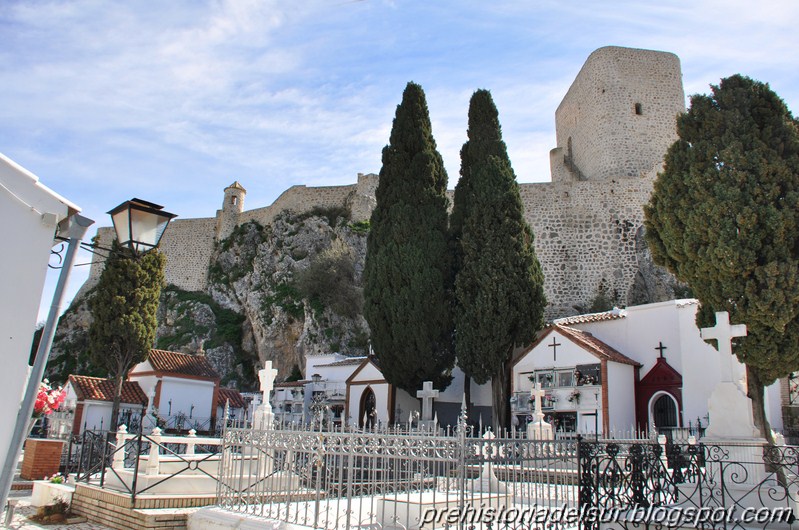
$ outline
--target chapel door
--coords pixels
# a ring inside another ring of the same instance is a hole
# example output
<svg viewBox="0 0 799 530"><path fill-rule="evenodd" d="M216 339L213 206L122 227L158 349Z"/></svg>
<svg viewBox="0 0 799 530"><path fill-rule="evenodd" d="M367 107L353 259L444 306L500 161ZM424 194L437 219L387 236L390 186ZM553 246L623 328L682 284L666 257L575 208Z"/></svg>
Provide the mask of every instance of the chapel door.
<svg viewBox="0 0 799 530"><path fill-rule="evenodd" d="M675 400L670 396L666 394L663 394L653 403L653 420L656 428L660 429L665 428L673 428L677 427L677 408Z"/></svg>
<svg viewBox="0 0 799 530"><path fill-rule="evenodd" d="M358 419L360 427L373 428L376 422L376 398L374 393L370 387L367 387L361 397L359 413L359 419Z"/></svg>

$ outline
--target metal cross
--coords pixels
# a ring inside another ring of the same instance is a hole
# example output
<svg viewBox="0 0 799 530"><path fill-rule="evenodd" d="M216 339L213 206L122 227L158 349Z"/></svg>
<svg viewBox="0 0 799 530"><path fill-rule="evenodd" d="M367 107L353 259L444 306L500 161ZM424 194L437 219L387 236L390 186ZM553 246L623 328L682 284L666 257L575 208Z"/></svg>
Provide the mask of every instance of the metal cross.
<svg viewBox="0 0 799 530"><path fill-rule="evenodd" d="M659 354L660 358L663 358L663 350L668 349L662 343L662 341L660 341L659 344L659 346L654 349L659 350Z"/></svg>
<svg viewBox="0 0 799 530"><path fill-rule="evenodd" d="M732 339L738 337L747 336L747 326L742 324L734 325L730 325L728 312L716 312L716 325L711 328L701 328L700 332L701 338L705 340L714 339L717 341L721 372L721 382L733 382L732 369Z"/></svg>
<svg viewBox="0 0 799 530"><path fill-rule="evenodd" d="M556 361L556 348L562 344L556 342L556 338L557 337L553 336L552 341L553 342L547 346L553 348L553 361Z"/></svg>

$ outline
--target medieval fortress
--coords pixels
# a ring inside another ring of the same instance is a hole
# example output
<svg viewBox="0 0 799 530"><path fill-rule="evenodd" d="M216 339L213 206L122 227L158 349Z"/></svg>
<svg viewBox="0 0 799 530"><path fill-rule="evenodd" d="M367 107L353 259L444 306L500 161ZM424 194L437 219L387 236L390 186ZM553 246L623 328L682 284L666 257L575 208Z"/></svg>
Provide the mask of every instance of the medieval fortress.
<svg viewBox="0 0 799 530"><path fill-rule="evenodd" d="M535 234L535 250L544 270L549 317L568 316L586 309L602 290L617 304L631 303L633 287L648 256L641 234L643 227L643 205L648 202L657 172L661 169L666 150L677 138L675 117L686 110L679 59L672 53L606 46L591 53L556 111L557 147L550 151L551 182L519 184L526 217ZM206 289L209 265L215 242L228 237L236 226L253 220L267 226L281 211L306 212L318 207L346 206L351 210L353 221L369 219L374 204L378 175L360 173L354 185L323 187L294 186L285 191L272 205L248 211L243 210L246 190L237 182L225 189L222 208L211 218L173 220L160 246L167 257L166 281L190 292ZM84 290L96 282L102 267L94 265ZM100 240L111 238L111 229L100 229Z"/></svg>

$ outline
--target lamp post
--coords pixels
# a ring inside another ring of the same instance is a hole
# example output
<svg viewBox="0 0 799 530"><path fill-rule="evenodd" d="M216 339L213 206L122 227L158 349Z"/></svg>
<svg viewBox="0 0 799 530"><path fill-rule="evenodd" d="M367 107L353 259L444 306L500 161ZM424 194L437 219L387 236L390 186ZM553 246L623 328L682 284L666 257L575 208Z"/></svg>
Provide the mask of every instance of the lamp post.
<svg viewBox="0 0 799 530"><path fill-rule="evenodd" d="M106 213L111 215L118 241L121 246L129 249L134 256L138 257L153 249L157 248L164 233L169 223L177 215L163 211L163 207L153 203L134 198L119 205Z"/></svg>
<svg viewBox="0 0 799 530"><path fill-rule="evenodd" d="M28 429L28 422L32 415L37 394L48 361L70 274L79 247L91 250L96 247L82 243L85 234L94 221L75 213L69 220L67 240L56 235L56 239L68 241L66 252L54 293L50 309L26 388L17 416L8 455L0 472L0 511L4 508L12 484L14 473ZM162 211L162 206L133 198L110 211L119 241L130 249L136 257L157 247L168 224L177 215Z"/></svg>

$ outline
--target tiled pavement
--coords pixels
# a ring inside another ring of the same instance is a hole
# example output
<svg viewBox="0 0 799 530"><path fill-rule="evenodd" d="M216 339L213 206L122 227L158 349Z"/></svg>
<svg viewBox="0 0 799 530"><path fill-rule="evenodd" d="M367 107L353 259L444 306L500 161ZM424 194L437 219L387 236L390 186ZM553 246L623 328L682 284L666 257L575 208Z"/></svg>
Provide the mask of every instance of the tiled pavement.
<svg viewBox="0 0 799 530"><path fill-rule="evenodd" d="M37 509L30 505L32 491L28 490L11 491L10 498L18 501L12 523L6 528L17 530L38 530L42 529L55 530L110 530L110 528L99 523L87 522L72 524L41 525L28 520L28 516L34 515ZM0 516L0 528L4 521L5 511Z"/></svg>

